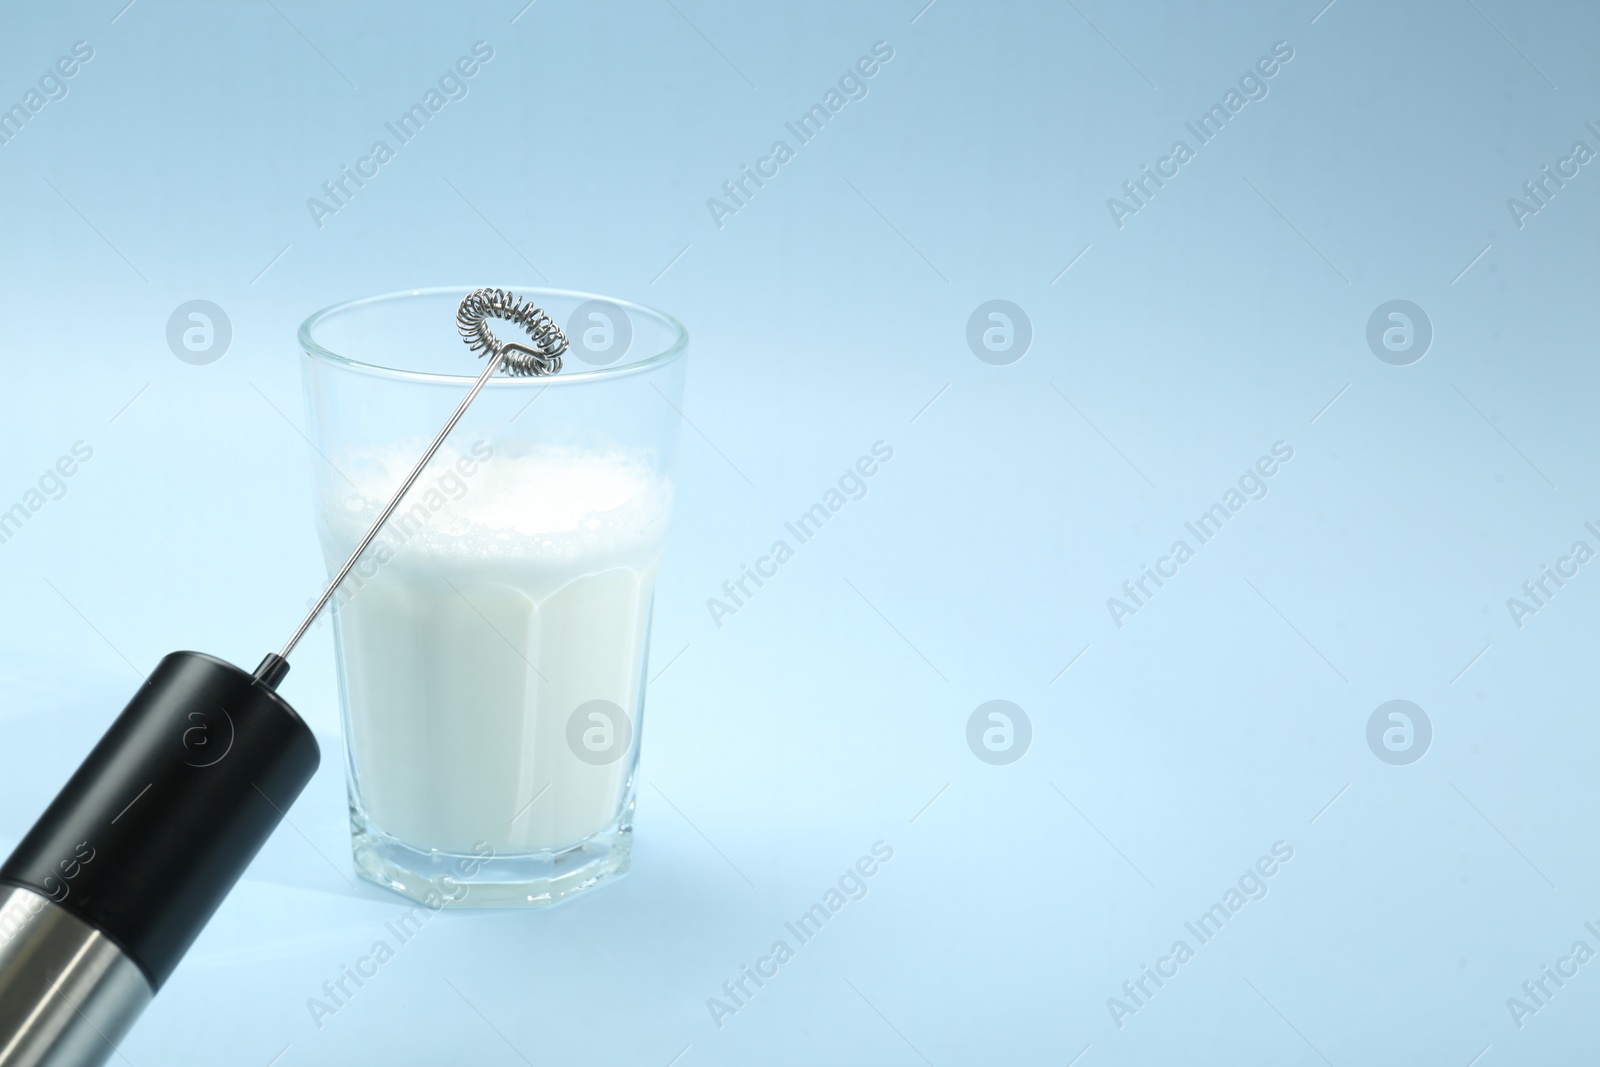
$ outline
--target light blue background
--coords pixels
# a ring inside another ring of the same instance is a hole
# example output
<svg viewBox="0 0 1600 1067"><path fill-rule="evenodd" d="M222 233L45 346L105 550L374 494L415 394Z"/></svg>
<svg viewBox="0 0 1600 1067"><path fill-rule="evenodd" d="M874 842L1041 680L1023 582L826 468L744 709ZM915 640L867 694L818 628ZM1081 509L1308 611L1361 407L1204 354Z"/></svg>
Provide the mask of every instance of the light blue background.
<svg viewBox="0 0 1600 1067"><path fill-rule="evenodd" d="M1599 921L1593 563L1519 629L1505 603L1599 519L1592 431L1600 165L1590 164L1519 230L1505 203L1600 121L1594 7L1504 2L1158 5L910 2L740 6L696 0L466 5L113 2L10 6L0 38L0 102L10 104L79 39L95 56L0 154L1 266L0 507L10 506L79 439L95 456L0 552L0 847L10 848L161 654L196 647L247 665L281 643L323 575L312 527L295 327L312 310L351 297L427 284L548 284L633 298L680 316L693 334L679 513L658 593L635 868L622 884L550 912L443 914L319 1031L305 1004L403 910L400 899L351 880L329 630L308 641L284 690L323 739L324 768L120 1053L127 1064L604 1063L1553 1064L1592 1049L1600 963L1590 963L1519 1030L1505 1003ZM714 626L705 602L880 439L895 458L744 610ZM854 902L720 1030L705 1005L879 839L895 854ZM480 39L495 57L344 209L318 229L304 204ZM1119 630L1105 604L1279 439L1295 454L1254 501ZM736 215L715 226L705 203L881 39L895 58ZM1295 58L1120 230L1105 205L1280 40ZM1280 839L1295 857L1120 1030L1106 1005ZM219 363L191 367L166 347L167 316L196 297L224 307L235 336ZM1397 297L1424 307L1436 336L1420 363L1382 363L1364 341L1371 311ZM1391 767L1366 746L1367 717L1395 697L1424 707L1435 737L1420 762ZM998 297L1026 309L1034 341L1019 363L989 366L964 341L972 309ZM991 767L967 749L967 717L988 699L1016 701L1034 728L1022 760Z"/></svg>

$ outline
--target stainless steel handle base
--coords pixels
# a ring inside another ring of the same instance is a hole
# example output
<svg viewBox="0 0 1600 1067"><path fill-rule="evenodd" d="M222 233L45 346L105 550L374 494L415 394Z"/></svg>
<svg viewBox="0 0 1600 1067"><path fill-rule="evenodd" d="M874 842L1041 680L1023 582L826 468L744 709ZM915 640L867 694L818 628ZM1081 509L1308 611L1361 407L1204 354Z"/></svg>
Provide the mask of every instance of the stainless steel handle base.
<svg viewBox="0 0 1600 1067"><path fill-rule="evenodd" d="M98 1067L108 1059L153 997L153 990L139 967L103 934L42 895L26 889L0 885L0 1067Z"/></svg>

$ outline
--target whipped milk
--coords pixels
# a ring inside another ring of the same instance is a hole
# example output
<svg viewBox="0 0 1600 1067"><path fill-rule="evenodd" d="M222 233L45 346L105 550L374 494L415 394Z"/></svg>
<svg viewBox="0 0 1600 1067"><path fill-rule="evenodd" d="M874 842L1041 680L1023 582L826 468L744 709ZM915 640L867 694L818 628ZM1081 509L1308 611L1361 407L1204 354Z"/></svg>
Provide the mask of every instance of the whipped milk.
<svg viewBox="0 0 1600 1067"><path fill-rule="evenodd" d="M519 454L481 442L442 449L358 566L336 612L348 720L346 729L358 798L371 824L416 849L469 853L485 842L499 854L564 849L606 828L618 815L634 768L653 583L670 516L671 488L640 455L549 449ZM320 532L330 570L339 566L422 450L419 445L352 457L341 463L354 485L333 477L324 482ZM568 719L590 701L607 701L631 718L631 745L609 762L580 759L571 746Z"/></svg>

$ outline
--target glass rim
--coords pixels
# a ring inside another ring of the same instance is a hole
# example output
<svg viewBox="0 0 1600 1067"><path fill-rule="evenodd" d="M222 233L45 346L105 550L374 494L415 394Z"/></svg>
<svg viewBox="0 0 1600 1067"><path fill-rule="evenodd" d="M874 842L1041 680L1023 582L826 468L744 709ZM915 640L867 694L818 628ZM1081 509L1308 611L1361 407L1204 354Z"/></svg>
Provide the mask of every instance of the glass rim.
<svg viewBox="0 0 1600 1067"><path fill-rule="evenodd" d="M435 384L470 385L482 373L482 363L460 375L406 369L360 360L333 351L314 339L313 330L333 315L382 302L443 295L462 297L479 286L435 286L393 291L344 301L319 309L304 320L296 333L305 356L375 377ZM573 374L565 371L572 364L565 359L562 373L545 376L517 376L497 374L487 383L487 387L548 386L602 381L656 369L681 358L687 351L688 333L682 323L666 312L627 300L580 291L538 286L514 286L508 290L519 295L567 297L604 302L664 323L673 334L672 343L662 351L643 359L611 367L594 367Z"/></svg>

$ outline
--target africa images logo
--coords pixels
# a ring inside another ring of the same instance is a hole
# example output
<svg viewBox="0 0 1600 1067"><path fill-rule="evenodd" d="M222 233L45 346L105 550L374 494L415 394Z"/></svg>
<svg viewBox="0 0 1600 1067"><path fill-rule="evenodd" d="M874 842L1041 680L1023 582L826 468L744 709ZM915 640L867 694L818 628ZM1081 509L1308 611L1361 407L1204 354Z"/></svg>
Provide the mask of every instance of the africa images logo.
<svg viewBox="0 0 1600 1067"><path fill-rule="evenodd" d="M1419 761L1430 747L1433 733L1431 721L1423 709L1411 701L1397 699L1386 702L1373 711L1367 722L1366 735L1369 748L1380 760L1391 765L1404 766Z"/></svg>

